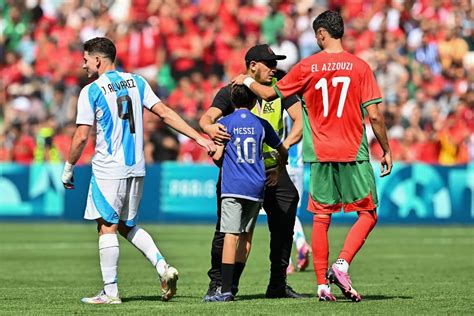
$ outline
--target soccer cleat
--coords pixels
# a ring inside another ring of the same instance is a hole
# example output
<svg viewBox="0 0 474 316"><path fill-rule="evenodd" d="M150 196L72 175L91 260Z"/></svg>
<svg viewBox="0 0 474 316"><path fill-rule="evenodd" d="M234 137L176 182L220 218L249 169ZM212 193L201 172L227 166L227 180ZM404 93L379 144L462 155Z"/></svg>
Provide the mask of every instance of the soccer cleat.
<svg viewBox="0 0 474 316"><path fill-rule="evenodd" d="M173 267L169 265L167 265L165 269L165 271L164 276L160 277L161 281L162 295L162 300L165 301L169 301L176 293L177 289L178 271Z"/></svg>
<svg viewBox="0 0 474 316"><path fill-rule="evenodd" d="M361 302L362 298L358 292L352 287L352 283L348 274L337 269L334 263L326 273L326 278L329 282L334 284L340 288L343 294L346 298L351 300L354 302Z"/></svg>
<svg viewBox="0 0 474 316"><path fill-rule="evenodd" d="M309 260L310 254L311 253L309 245L306 243L305 243L298 252L298 260L297 264L299 272L300 271L305 271L309 264Z"/></svg>
<svg viewBox="0 0 474 316"><path fill-rule="evenodd" d="M336 299L332 293L328 291L324 290L322 290L318 292L319 301L336 301Z"/></svg>
<svg viewBox="0 0 474 316"><path fill-rule="evenodd" d="M221 293L221 286L218 286L214 284L213 284L211 285L210 285L206 294L203 298L204 303L205 302L208 301L209 298L216 295Z"/></svg>
<svg viewBox="0 0 474 316"><path fill-rule="evenodd" d="M235 298L231 291L230 292L220 293L220 292L215 295L204 299L205 302L225 302L234 301Z"/></svg>
<svg viewBox="0 0 474 316"><path fill-rule="evenodd" d="M303 296L294 291L290 286L286 284L286 285L279 287L275 288L268 286L267 289L266 294L266 298L293 298L297 299L299 298L303 298Z"/></svg>
<svg viewBox="0 0 474 316"><path fill-rule="evenodd" d="M106 294L104 290L101 290L96 296L92 297L86 297L81 299L81 302L88 304L121 304L122 302L120 298L118 297L113 297Z"/></svg>

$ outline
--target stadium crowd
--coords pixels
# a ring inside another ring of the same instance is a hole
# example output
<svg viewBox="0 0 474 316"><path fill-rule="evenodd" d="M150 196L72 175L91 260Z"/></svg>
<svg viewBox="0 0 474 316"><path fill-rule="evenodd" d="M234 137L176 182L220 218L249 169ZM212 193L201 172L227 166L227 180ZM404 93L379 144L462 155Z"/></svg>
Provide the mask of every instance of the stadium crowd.
<svg viewBox="0 0 474 316"><path fill-rule="evenodd" d="M298 1L242 0L76 0L54 1L28 0L0 0L2 11L0 45L0 161L12 161L24 164L43 161L62 162L67 156L75 126L76 104L79 91L88 81L82 69L82 42L97 36L107 36L117 44L118 68L140 74L154 85L155 92L170 106L181 114L196 128L199 117L209 106L216 92L232 78L245 70L244 56L248 48L260 42L270 44L276 53L289 56L278 64L285 72L300 59L318 51L312 28L313 18L327 8L340 10L347 25L343 41L346 50L364 59L371 65L384 97L383 109L395 161L432 163L445 165L464 164L474 160L474 12L469 0L302 0ZM154 116L145 114L146 158L148 163L170 160L203 162L210 158L200 148L163 126ZM95 151L92 135L80 163L89 163ZM376 161L381 155L375 145L371 153ZM369 140L373 144L374 137L368 128Z"/></svg>

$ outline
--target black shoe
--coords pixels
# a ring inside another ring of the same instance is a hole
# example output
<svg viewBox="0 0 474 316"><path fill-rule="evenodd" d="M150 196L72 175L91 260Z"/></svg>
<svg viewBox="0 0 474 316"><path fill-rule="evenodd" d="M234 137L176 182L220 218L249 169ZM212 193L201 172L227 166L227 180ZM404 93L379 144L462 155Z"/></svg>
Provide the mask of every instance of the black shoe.
<svg viewBox="0 0 474 316"><path fill-rule="evenodd" d="M276 287L276 288L268 286L267 289L266 294L266 298L296 298L294 299L301 298L305 298L300 294L299 294L292 289L289 285L284 285L286 286Z"/></svg>
<svg viewBox="0 0 474 316"><path fill-rule="evenodd" d="M210 285L206 294L203 298L203 301L209 301L210 298L221 294L221 286L214 285Z"/></svg>

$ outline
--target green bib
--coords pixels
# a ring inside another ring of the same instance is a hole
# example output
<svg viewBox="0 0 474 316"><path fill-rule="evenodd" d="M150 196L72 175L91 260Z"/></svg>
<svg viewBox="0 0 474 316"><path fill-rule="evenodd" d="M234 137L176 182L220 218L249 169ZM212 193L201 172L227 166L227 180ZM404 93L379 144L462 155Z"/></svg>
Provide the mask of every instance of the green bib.
<svg viewBox="0 0 474 316"><path fill-rule="evenodd" d="M268 121L275 131L281 140L284 132L283 123L283 112L281 99L278 98L272 101L259 100L256 105L252 108L251 112L257 116ZM277 165L277 161L274 157L274 153L276 153L276 151L264 143L263 146L263 154L265 167L266 169L274 167Z"/></svg>

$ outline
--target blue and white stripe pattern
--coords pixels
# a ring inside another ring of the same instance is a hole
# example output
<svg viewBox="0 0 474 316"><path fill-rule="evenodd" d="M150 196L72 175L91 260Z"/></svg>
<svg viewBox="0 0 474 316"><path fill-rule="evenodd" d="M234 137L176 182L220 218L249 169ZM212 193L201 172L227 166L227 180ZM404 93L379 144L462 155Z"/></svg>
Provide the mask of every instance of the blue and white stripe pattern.
<svg viewBox="0 0 474 316"><path fill-rule="evenodd" d="M303 168L304 165L302 155L302 140L299 141L299 142L291 146L288 151L288 166L291 168ZM285 111L283 116L285 133L284 138L287 136L293 126L293 121L286 111Z"/></svg>
<svg viewBox="0 0 474 316"><path fill-rule="evenodd" d="M150 108L161 100L154 94L149 85L143 78L137 75L115 71L109 71L101 75L97 80L82 89L78 102L77 124L93 125L96 121L97 125L96 152L92 162L94 175L101 179L120 179L145 175L145 170L143 130L143 106ZM133 121L124 117L133 115ZM133 131L130 126L133 123L135 130ZM129 113L129 108L134 113ZM121 113L118 112L121 106Z"/></svg>

